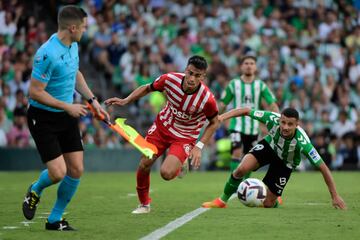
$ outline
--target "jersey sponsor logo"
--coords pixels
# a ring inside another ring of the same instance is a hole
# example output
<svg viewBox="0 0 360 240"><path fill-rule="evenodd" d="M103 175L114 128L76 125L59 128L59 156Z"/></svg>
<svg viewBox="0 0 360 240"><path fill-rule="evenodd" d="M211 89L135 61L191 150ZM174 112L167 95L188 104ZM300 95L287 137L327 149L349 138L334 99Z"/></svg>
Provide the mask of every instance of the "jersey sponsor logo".
<svg viewBox="0 0 360 240"><path fill-rule="evenodd" d="M245 95L244 98L244 102L245 104L249 104L252 103L252 96L250 95Z"/></svg>
<svg viewBox="0 0 360 240"><path fill-rule="evenodd" d="M312 149L309 153L310 156L313 161L316 162L320 160L321 158L319 154L318 153L315 148L312 148Z"/></svg>
<svg viewBox="0 0 360 240"><path fill-rule="evenodd" d="M179 111L175 108L171 106L171 110L174 115L178 117L183 119L187 119L191 120L192 118L192 116L191 115L187 115L185 112Z"/></svg>
<svg viewBox="0 0 360 240"><path fill-rule="evenodd" d="M263 111L255 111L254 116L257 117L263 117L264 113Z"/></svg>

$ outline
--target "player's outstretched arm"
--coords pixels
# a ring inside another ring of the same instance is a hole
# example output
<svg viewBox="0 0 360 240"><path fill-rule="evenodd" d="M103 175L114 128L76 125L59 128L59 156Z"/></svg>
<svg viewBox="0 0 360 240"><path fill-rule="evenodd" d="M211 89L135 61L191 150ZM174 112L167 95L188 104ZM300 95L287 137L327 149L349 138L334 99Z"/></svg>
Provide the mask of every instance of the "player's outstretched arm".
<svg viewBox="0 0 360 240"><path fill-rule="evenodd" d="M347 208L345 203L343 199L338 194L336 190L335 183L331 173L329 169L324 162L319 165L319 170L320 170L322 174L331 196L332 200L332 205L337 209L345 209Z"/></svg>
<svg viewBox="0 0 360 240"><path fill-rule="evenodd" d="M150 84L146 84L148 85L144 85L137 88L131 93L130 92L129 96L123 99L115 97L107 99L105 102L106 105L114 105L123 106L128 104L136 100L137 100L146 95L150 92L152 91Z"/></svg>
<svg viewBox="0 0 360 240"><path fill-rule="evenodd" d="M219 121L221 122L228 119L235 117L249 115L249 114L251 110L250 108L237 108L229 111L220 115L219 117Z"/></svg>

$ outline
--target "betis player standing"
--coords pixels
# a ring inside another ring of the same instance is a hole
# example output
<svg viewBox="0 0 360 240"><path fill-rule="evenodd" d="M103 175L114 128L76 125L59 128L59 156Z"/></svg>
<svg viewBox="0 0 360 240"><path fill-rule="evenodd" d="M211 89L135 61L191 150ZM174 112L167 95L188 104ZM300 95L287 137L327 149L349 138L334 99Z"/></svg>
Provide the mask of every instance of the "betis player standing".
<svg viewBox="0 0 360 240"><path fill-rule="evenodd" d="M247 107L255 109L260 109L264 100L269 107L269 110L275 112L279 112L279 109L276 103L276 98L264 82L256 76L257 69L255 56L244 56L240 61L242 75L238 78L232 79L224 91L219 108L221 113L223 112L228 104L232 103L233 108ZM231 140L232 146L231 148L232 158L230 165L231 172L237 167L240 161L242 153L245 154L254 146L258 139L259 129L259 123L258 121L247 116L242 116L240 117L232 118L228 128ZM245 177L245 178L249 177L250 173Z"/></svg>
<svg viewBox="0 0 360 240"><path fill-rule="evenodd" d="M302 155L308 159L312 165L316 166L320 171L329 190L332 200L332 204L335 208L342 209L346 209L346 205L342 198L338 195L332 175L330 171L310 141L304 130L298 125L299 121L299 114L294 108L287 108L282 111L281 115L277 113L257 110L246 108L238 108L230 111L219 116L219 121L238 116L248 116L265 124L269 132L266 136L253 147L244 157L242 161L230 176L225 186L222 196L210 202L203 203L202 206L206 208L225 208L228 200L233 193L235 193L245 174L251 171L256 170L265 165L269 165L269 167L263 181L267 187L267 194L262 206L269 208L278 206L277 198L281 196L292 172L300 163Z"/></svg>

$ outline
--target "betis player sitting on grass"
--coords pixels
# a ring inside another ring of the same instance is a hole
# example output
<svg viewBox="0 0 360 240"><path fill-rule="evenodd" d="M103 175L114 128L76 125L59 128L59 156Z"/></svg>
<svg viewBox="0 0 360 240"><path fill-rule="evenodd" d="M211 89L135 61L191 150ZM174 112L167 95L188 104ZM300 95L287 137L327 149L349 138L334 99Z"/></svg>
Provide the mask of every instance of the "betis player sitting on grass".
<svg viewBox="0 0 360 240"><path fill-rule="evenodd" d="M280 197L289 179L292 172L300 163L302 154L310 161L312 165L317 166L322 174L331 196L332 200L332 204L335 208L346 209L346 205L342 198L338 195L332 175L330 171L310 141L304 130L298 125L299 119L299 114L294 108L287 108L280 114L272 112L255 110L247 108L238 108L225 113L219 116L220 122L233 117L242 116L249 116L254 119L258 120L266 125L269 133L251 149L249 153L245 155L239 166L233 171L225 185L222 196L210 202L203 203L201 207L210 208L225 208L227 202L233 193L235 193L243 177L250 171L256 170L265 165L269 165L268 170L263 180L268 189L266 197L262 205L267 208L277 207L281 199Z"/></svg>

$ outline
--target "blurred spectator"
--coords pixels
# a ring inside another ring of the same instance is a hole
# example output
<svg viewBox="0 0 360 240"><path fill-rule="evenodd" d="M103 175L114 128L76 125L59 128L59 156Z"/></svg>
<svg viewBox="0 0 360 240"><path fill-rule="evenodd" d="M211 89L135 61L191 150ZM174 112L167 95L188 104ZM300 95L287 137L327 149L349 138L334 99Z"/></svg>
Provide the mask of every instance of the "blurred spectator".
<svg viewBox="0 0 360 240"><path fill-rule="evenodd" d="M104 69L106 73L112 73L113 71L113 67L109 61L108 50L112 42L112 37L107 22L103 21L99 24L100 26L99 31L95 33L94 40L94 45L92 49L92 58L94 62Z"/></svg>
<svg viewBox="0 0 360 240"><path fill-rule="evenodd" d="M314 146L317 150L320 155L326 164L329 168L332 168L332 164L333 160L334 160L329 148L329 145L326 140L326 135L323 133L317 133L315 137Z"/></svg>
<svg viewBox="0 0 360 240"><path fill-rule="evenodd" d="M16 72L15 70L15 75L13 80L11 80L8 84L10 89L10 93L13 95L16 94L17 91L20 90L26 95L27 95L30 83L30 81L24 81L23 78L23 73L21 70L17 70Z"/></svg>
<svg viewBox="0 0 360 240"><path fill-rule="evenodd" d="M7 135L8 146L15 147L27 147L29 146L30 134L26 121L26 109L23 107L19 107L14 109L14 116L13 125L10 129Z"/></svg>
<svg viewBox="0 0 360 240"><path fill-rule="evenodd" d="M360 164L360 146L356 144L355 143L355 134L352 132L348 132L350 133L345 134L342 138L344 144L341 146L338 157L337 161L341 170L353 170L359 168Z"/></svg>
<svg viewBox="0 0 360 240"><path fill-rule="evenodd" d="M10 128L11 128L12 124L11 120L8 118L7 113L2 102L0 101L0 130L1 128L4 132L5 133L9 132ZM0 99L1 100L1 96Z"/></svg>
<svg viewBox="0 0 360 240"><path fill-rule="evenodd" d="M340 111L338 120L333 124L332 129L332 133L336 135L339 138L343 137L344 135L345 134L354 130L355 130L355 124L351 121L348 118L348 114L346 111L342 110L343 111Z"/></svg>

